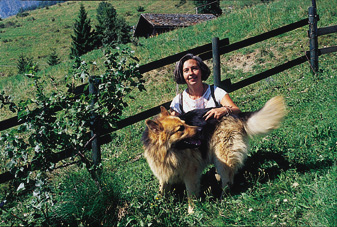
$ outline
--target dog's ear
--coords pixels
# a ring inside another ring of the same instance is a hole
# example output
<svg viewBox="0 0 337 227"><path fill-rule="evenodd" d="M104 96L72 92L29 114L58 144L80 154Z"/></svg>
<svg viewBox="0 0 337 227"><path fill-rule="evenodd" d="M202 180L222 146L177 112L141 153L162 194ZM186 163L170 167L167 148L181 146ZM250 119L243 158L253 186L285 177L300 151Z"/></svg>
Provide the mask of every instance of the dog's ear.
<svg viewBox="0 0 337 227"><path fill-rule="evenodd" d="M149 120L146 120L146 124L149 129L153 132L157 134L162 131L164 130L162 125L161 123L157 121L151 120L147 119Z"/></svg>
<svg viewBox="0 0 337 227"><path fill-rule="evenodd" d="M170 115L168 111L167 111L165 107L161 106L160 107L161 111L161 115L164 116L169 116Z"/></svg>

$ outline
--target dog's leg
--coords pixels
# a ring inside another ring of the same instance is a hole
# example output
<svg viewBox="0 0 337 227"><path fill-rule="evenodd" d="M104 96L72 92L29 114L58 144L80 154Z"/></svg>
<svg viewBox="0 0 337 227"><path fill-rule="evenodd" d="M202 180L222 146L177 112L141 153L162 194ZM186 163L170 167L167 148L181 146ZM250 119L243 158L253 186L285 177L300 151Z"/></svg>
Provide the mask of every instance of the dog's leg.
<svg viewBox="0 0 337 227"><path fill-rule="evenodd" d="M234 183L234 176L238 169L243 166L244 161L247 156L247 141L244 134L242 129L242 125L240 126L239 122L234 121L222 122L220 129L218 129L219 133L215 135L213 139L214 159L214 163L218 172L221 177L223 193L222 191L221 199L224 195L224 189Z"/></svg>
<svg viewBox="0 0 337 227"><path fill-rule="evenodd" d="M232 183L233 185L234 176L234 172L232 168L230 167L225 163L218 159L216 159L214 163L217 171L221 178L222 187L222 191L220 199L222 199L224 195L224 191L226 187L231 185Z"/></svg>
<svg viewBox="0 0 337 227"><path fill-rule="evenodd" d="M186 175L184 180L186 188L188 200L188 213L191 214L193 213L194 206L193 199L197 198L199 196L200 182L200 175L199 171L196 171L197 173L194 172L193 174L188 174Z"/></svg>
<svg viewBox="0 0 337 227"><path fill-rule="evenodd" d="M160 192L162 195L165 194L171 190L171 184L170 184L166 182L160 181L160 185L159 188Z"/></svg>

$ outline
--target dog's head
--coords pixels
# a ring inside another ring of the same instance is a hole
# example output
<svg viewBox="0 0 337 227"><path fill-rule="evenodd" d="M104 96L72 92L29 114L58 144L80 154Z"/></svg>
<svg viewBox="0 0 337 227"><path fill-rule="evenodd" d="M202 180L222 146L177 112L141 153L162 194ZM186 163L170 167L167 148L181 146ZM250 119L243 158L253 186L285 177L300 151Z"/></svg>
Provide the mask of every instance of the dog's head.
<svg viewBox="0 0 337 227"><path fill-rule="evenodd" d="M179 149L194 148L200 146L201 142L196 138L198 131L198 127L194 126L187 125L184 121L177 117L171 116L167 110L163 107L161 107L161 112L158 117L154 120L146 120L146 124L148 128L148 134L147 136L150 141L155 142L162 146L163 144L168 149L172 148Z"/></svg>

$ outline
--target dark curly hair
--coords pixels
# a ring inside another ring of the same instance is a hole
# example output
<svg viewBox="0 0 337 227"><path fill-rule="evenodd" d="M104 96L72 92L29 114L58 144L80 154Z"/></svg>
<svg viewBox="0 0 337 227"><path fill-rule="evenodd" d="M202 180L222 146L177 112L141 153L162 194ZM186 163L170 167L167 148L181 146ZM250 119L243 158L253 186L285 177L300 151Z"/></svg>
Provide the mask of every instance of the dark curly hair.
<svg viewBox="0 0 337 227"><path fill-rule="evenodd" d="M203 81L207 80L210 74L210 70L209 68L202 60L199 56L196 56L190 53L188 53L179 60L176 64L174 72L174 79L177 84L185 84L186 82L183 75L183 65L185 61L192 59L196 60L197 63L201 71Z"/></svg>

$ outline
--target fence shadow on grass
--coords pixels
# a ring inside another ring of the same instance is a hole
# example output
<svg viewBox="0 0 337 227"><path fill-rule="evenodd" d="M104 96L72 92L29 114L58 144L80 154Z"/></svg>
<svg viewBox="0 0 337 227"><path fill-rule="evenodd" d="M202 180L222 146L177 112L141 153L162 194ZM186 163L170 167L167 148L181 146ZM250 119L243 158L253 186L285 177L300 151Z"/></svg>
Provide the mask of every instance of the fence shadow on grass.
<svg viewBox="0 0 337 227"><path fill-rule="evenodd" d="M282 153L277 153L260 151L260 152L255 153L248 157L243 168L236 174L234 179L234 183L231 187L226 190L226 194L233 195L237 195L242 193L253 187L256 182L263 183L277 179L281 173L286 171L290 169L296 169L296 172L301 173L305 173L313 170L317 170L329 168L333 165L333 160L327 160L319 161L314 163L308 162L307 164L297 163L290 163ZM221 183L215 178L216 171L214 167L202 176L201 183L201 194L203 198L207 194L213 196L215 200L220 198L222 191L221 187ZM265 167L266 164L269 167Z"/></svg>
<svg viewBox="0 0 337 227"><path fill-rule="evenodd" d="M322 170L330 167L334 164L332 160L325 160L312 163L308 162L307 164L297 163L290 163L282 153L259 151L247 158L245 165L235 176L233 185L225 190L225 195L238 195L244 193L258 182L263 184L269 181L273 181L279 177L281 173L291 169L296 169L297 172L302 174L313 170ZM221 185L221 181L218 181L215 176L216 172L215 167L213 167L201 176L201 186L200 195L203 200L207 196L211 196L210 201L219 201L222 193ZM169 193L169 196L173 195L175 198L175 202L187 202L185 186L182 184L173 184L173 193Z"/></svg>

